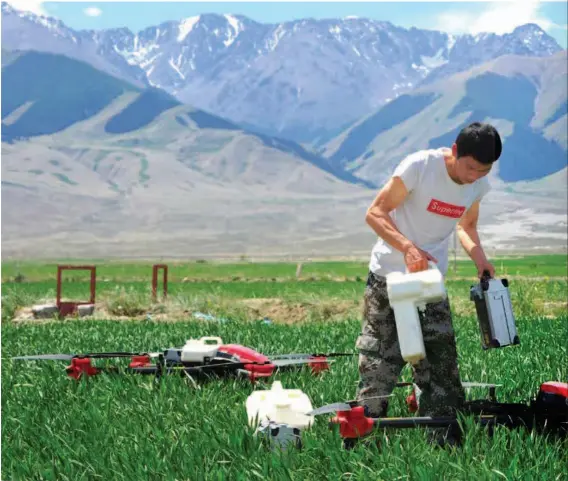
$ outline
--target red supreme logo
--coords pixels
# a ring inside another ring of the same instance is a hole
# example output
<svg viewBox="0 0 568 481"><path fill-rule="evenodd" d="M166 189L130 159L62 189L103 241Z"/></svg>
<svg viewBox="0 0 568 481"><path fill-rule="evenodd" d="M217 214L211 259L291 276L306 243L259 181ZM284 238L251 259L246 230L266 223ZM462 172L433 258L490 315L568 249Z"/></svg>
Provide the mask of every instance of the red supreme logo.
<svg viewBox="0 0 568 481"><path fill-rule="evenodd" d="M455 218L460 218L463 214L466 207L453 205L436 199L432 199L426 209L430 212L448 217Z"/></svg>

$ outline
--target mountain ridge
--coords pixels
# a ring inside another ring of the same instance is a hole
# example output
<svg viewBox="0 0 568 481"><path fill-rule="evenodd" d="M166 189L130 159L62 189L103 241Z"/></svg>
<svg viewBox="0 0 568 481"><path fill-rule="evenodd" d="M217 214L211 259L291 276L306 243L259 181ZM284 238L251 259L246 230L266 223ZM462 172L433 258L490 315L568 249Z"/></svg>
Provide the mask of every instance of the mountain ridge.
<svg viewBox="0 0 568 481"><path fill-rule="evenodd" d="M3 141L7 141L57 133L95 116L123 94L130 92L138 95L108 118L99 135L137 133L149 125L164 112L176 109L176 124L178 130L184 130L191 123L198 129L228 130L255 137L265 146L295 157L344 181L372 187L371 183L357 178L350 173L331 165L327 161L294 142L251 132L237 125L216 116L183 104L166 92L152 87L141 89L96 69L89 64L63 55L29 51L17 55L2 69L2 81L11 94L2 98ZM164 143L157 139L158 145Z"/></svg>
<svg viewBox="0 0 568 481"><path fill-rule="evenodd" d="M202 14L179 21L169 21L145 28L136 33L126 28L76 31L56 24L69 43L78 38L90 46L86 58L94 63L93 51L98 57L99 68L112 69L124 77L129 75L169 92L183 102L263 133L304 143L320 145L336 135L338 130L368 114L386 102L416 87L507 53L547 56L561 50L555 40L533 23L519 27L509 34L451 35L440 31L412 28L406 29L387 22L363 18L327 19L306 19L270 24L256 22L243 15ZM21 40L10 27L15 15L3 2L3 45L17 47ZM47 28L40 20L28 14L18 25L20 30ZM45 39L37 48L50 49L50 42ZM29 47L31 40L26 37L24 43ZM71 49L74 55L79 55L78 49ZM56 49L65 50L58 42Z"/></svg>
<svg viewBox="0 0 568 481"><path fill-rule="evenodd" d="M566 50L549 57L504 56L451 77L419 88L392 101L355 124L324 146L318 153L328 158L331 162L375 183L380 185L407 152L423 149L451 146L462 127L473 121L487 121L493 123L500 132L504 143L502 158L498 161L500 179L506 182L532 180L552 174L566 165L566 131L555 127L565 125L568 102L568 73ZM534 161L541 156L547 159L546 163Z"/></svg>
<svg viewBox="0 0 568 481"><path fill-rule="evenodd" d="M447 39L440 32L408 31L393 26L354 19L297 22L287 28L256 30L259 36L243 36L244 19L214 16L150 28L132 55L128 53L127 31L66 33L71 47L57 40L55 46L66 63L80 62L133 87L121 88L87 116L80 103L69 101L64 112L75 120L64 127L51 121L50 102L66 100L58 91L32 98L33 86L46 92L58 69L54 67L33 72L34 85L16 80L2 112L3 132L12 133L43 118L49 129L2 143L3 250L5 256L151 256L311 255L367 254L377 238L364 222L364 213L392 166L411 151L452 141L456 131L471 119L494 122L505 140L506 155L491 175L493 188L482 208L480 224L484 245L491 249L566 248L566 153L567 135L565 50L550 54L548 41L532 26L520 30L512 37L480 36L478 44L494 47L489 56L528 40L527 52L485 60L455 37L450 40L468 55L455 68L474 65L431 83L419 83L449 63ZM203 102L241 113L243 123L185 102L150 82L130 84L130 75L168 73L167 80L186 88L192 59L199 76L192 85ZM35 16L17 17L20 26L34 24L22 38L30 46L37 31L46 51L53 47L46 32L61 25L44 26ZM27 55L53 55L28 51L3 55L3 77L21 66ZM151 42L176 42L182 25L185 35L176 56ZM294 124L306 133L304 146L283 135ZM90 86L87 74L67 79L70 86ZM371 88L383 87L394 96L384 104ZM368 63L392 67L369 71L363 66L366 54ZM362 34L372 28L381 48ZM260 55L255 47L271 49L272 54ZM221 60L212 62L208 47ZM266 103L267 109L261 113L257 105ZM354 116L357 109L368 112L362 116ZM191 58L192 45L200 47ZM414 44L426 41L422 50Z"/></svg>

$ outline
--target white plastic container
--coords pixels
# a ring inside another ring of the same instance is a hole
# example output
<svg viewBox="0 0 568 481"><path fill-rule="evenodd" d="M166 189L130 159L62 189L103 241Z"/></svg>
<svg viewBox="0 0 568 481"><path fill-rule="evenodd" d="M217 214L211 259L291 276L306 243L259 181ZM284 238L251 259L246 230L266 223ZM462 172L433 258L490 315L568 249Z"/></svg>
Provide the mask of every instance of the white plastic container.
<svg viewBox="0 0 568 481"><path fill-rule="evenodd" d="M430 269L413 273L392 272L386 276L389 301L394 313L399 343L403 359L412 364L416 364L426 357L418 309L424 312L426 303L444 300L447 296L443 276L435 264L430 263Z"/></svg>
<svg viewBox="0 0 568 481"><path fill-rule="evenodd" d="M314 409L313 408L310 400L304 392L298 389L283 389L282 385L280 381L275 381L270 390L258 390L253 392L247 399L246 404L246 409L250 426L268 421L278 424L286 425L292 428L303 429L309 427L313 421L313 417L305 415Z"/></svg>
<svg viewBox="0 0 568 481"><path fill-rule="evenodd" d="M216 355L219 347L223 343L221 337L203 337L199 339L193 339L187 340L181 351L181 361L191 363L201 363L206 361L206 358L211 358Z"/></svg>

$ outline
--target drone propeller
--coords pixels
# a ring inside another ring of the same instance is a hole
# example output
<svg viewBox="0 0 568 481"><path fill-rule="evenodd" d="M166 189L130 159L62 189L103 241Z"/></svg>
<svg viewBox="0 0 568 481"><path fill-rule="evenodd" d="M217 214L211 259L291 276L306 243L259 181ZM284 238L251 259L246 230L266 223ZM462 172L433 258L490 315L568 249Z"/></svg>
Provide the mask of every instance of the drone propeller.
<svg viewBox="0 0 568 481"><path fill-rule="evenodd" d="M287 354L281 354L268 357L273 361L277 360L296 359L310 359L314 360L314 358L329 358L333 357L354 356L359 354L353 353L317 353L313 354L305 353L291 353Z"/></svg>
<svg viewBox="0 0 568 481"><path fill-rule="evenodd" d="M339 402L338 403L334 403L322 406L311 411L305 414L311 416L315 416L323 414L335 413L337 411L348 411L352 409L351 404Z"/></svg>
<svg viewBox="0 0 568 481"><path fill-rule="evenodd" d="M334 413L338 411L351 411L355 407L360 406L360 402L365 400L378 399L388 398L392 396L392 394L388 395L375 396L366 398L359 400L353 400L345 402L340 402L324 405L305 414L308 416L314 416L324 414Z"/></svg>
<svg viewBox="0 0 568 481"><path fill-rule="evenodd" d="M462 382L462 386L465 388L478 387L486 387L491 388L500 387L503 385L501 384L484 383L476 382Z"/></svg>
<svg viewBox="0 0 568 481"><path fill-rule="evenodd" d="M272 364L277 367L292 365L310 364L317 363L328 363L334 361L328 361L324 359L272 359L266 364Z"/></svg>
<svg viewBox="0 0 568 481"><path fill-rule="evenodd" d="M13 357L12 360L70 360L74 358L74 355L66 354L45 354L43 355L35 355L23 356Z"/></svg>
<svg viewBox="0 0 568 481"><path fill-rule="evenodd" d="M464 388L481 387L493 388L502 386L502 384L483 383L479 382L462 382L462 385ZM399 387L403 387L412 386L416 385L412 382L397 382L396 386Z"/></svg>
<svg viewBox="0 0 568 481"><path fill-rule="evenodd" d="M98 358L102 359L105 358L130 358L134 356L144 356L157 357L160 353L139 353L117 352L107 352L105 353L97 353L75 354L47 354L33 355L13 357L12 360L70 360L75 359Z"/></svg>

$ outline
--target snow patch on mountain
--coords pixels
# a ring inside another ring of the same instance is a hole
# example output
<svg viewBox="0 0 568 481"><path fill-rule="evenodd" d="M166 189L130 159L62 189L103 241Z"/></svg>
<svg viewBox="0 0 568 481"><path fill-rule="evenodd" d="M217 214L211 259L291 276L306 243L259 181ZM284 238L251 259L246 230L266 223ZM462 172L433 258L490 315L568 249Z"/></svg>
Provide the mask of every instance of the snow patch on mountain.
<svg viewBox="0 0 568 481"><path fill-rule="evenodd" d="M283 25L279 25L276 29L272 34L271 39L270 37L267 41L267 49L271 52L275 50L279 43L281 39L286 33L286 31Z"/></svg>
<svg viewBox="0 0 568 481"><path fill-rule="evenodd" d="M227 47L231 45L242 31L244 30L242 23L238 19L231 15L224 14L224 18L227 20L233 31L228 31L228 38L224 41L224 45Z"/></svg>
<svg viewBox="0 0 568 481"><path fill-rule="evenodd" d="M448 59L445 56L445 48L440 48L436 53L436 54L432 56L428 56L422 55L420 57L422 61L423 66L429 71L448 63Z"/></svg>
<svg viewBox="0 0 568 481"><path fill-rule="evenodd" d="M170 58L168 62L169 62L169 64L172 68L181 78L185 80L185 77L183 73L182 73L177 65L175 65L172 58Z"/></svg>
<svg viewBox="0 0 568 481"><path fill-rule="evenodd" d="M199 22L201 16L193 16L180 21L178 28L179 32L177 38L177 42L183 42L187 36L192 30L195 25Z"/></svg>

